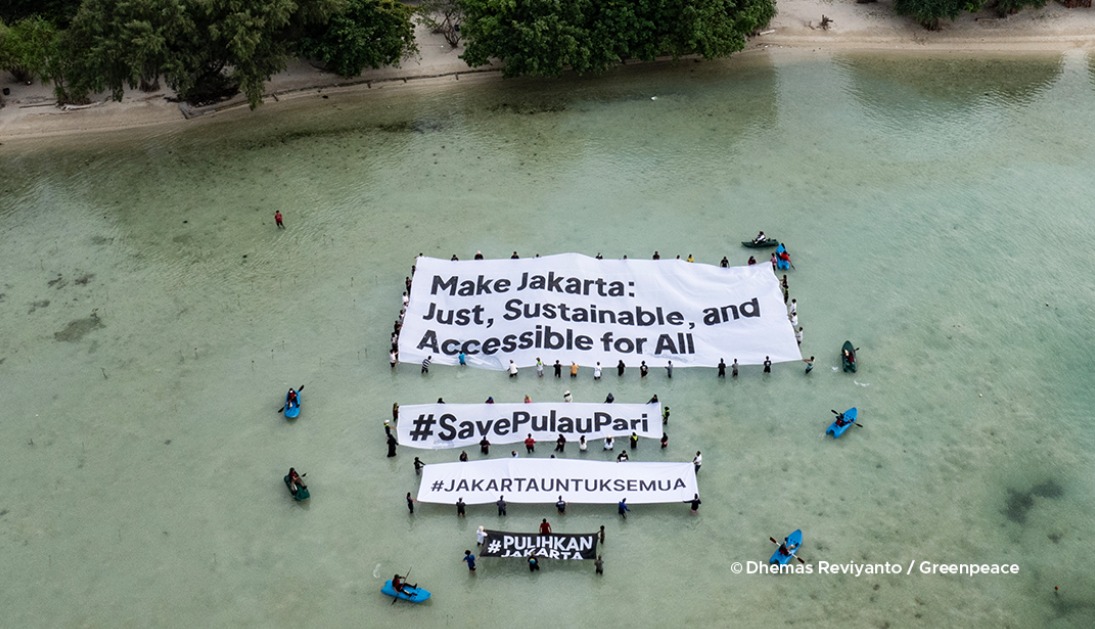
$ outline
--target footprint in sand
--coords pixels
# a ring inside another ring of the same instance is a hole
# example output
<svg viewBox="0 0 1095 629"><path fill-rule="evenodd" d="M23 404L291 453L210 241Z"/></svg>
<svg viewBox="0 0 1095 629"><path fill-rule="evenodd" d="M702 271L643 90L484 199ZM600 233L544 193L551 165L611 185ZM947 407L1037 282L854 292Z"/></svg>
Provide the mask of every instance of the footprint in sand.
<svg viewBox="0 0 1095 629"><path fill-rule="evenodd" d="M868 387L871 386L870 383L864 383L857 381L859 380L854 380L854 384L858 386L864 387Z"/></svg>

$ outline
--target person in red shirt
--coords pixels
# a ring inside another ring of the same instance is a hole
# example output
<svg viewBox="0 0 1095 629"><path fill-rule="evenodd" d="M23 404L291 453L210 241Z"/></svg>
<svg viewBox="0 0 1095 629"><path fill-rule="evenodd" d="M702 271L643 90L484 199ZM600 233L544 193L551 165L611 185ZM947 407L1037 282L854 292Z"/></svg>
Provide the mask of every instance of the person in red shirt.
<svg viewBox="0 0 1095 629"><path fill-rule="evenodd" d="M274 216L277 228L284 229L283 218L282 214L281 214L280 210L276 211Z"/></svg>
<svg viewBox="0 0 1095 629"><path fill-rule="evenodd" d="M552 530L551 531L551 526L544 517L540 525L540 533L543 535L551 534Z"/></svg>
<svg viewBox="0 0 1095 629"><path fill-rule="evenodd" d="M527 453L534 453L534 447L536 442L533 438L530 432L527 438L523 441L526 448Z"/></svg>

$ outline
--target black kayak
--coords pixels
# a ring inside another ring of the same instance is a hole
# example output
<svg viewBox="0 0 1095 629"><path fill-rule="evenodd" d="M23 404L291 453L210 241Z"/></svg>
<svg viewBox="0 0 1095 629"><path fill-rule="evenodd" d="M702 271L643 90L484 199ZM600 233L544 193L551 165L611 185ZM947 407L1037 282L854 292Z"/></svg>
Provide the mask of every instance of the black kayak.
<svg viewBox="0 0 1095 629"><path fill-rule="evenodd" d="M741 241L741 243L744 247L751 248L765 248L778 246L779 242L778 239L768 238L766 240L758 242L754 241Z"/></svg>
<svg viewBox="0 0 1095 629"><path fill-rule="evenodd" d="M857 370L856 349L850 341L845 341L842 347L841 356L843 371L855 373Z"/></svg>

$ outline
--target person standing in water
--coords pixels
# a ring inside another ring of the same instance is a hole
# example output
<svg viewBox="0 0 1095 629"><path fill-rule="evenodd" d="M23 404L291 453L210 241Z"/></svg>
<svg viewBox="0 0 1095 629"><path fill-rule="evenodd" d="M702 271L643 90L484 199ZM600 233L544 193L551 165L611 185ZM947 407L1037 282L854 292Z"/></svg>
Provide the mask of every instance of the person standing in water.
<svg viewBox="0 0 1095 629"><path fill-rule="evenodd" d="M698 494L695 494L693 499L682 501L690 504L691 508L691 515L697 515L699 506L703 502L699 499Z"/></svg>
<svg viewBox="0 0 1095 629"><path fill-rule="evenodd" d="M280 210L276 210L274 216L277 229L284 229L285 227L283 221L283 217Z"/></svg>

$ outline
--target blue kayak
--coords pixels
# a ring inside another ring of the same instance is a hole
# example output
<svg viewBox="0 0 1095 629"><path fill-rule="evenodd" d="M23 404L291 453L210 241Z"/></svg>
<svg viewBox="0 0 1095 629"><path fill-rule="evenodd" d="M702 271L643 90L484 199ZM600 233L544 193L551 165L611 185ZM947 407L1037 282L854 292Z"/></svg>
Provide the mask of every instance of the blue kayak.
<svg viewBox="0 0 1095 629"><path fill-rule="evenodd" d="M296 493L292 493L290 477L287 473L283 479L285 484L290 491L292 496L295 501L304 501L310 499L310 493L307 487L299 485Z"/></svg>
<svg viewBox="0 0 1095 629"><path fill-rule="evenodd" d="M785 538L784 543L789 553L785 555L780 552L778 547L769 560L769 564L777 563L781 565L785 565L795 557L802 542L802 531L797 529Z"/></svg>
<svg viewBox="0 0 1095 629"><path fill-rule="evenodd" d="M382 593L388 596L414 603L420 603L426 601L431 597L431 593L427 590L414 586L404 584L402 592L396 592L392 586L392 580L387 580L381 590Z"/></svg>
<svg viewBox="0 0 1095 629"><path fill-rule="evenodd" d="M857 418L858 412L856 407L852 407L837 417L842 420L844 425L839 425L836 420L826 429L825 434L831 434L834 438L838 438L844 434L851 426L855 424Z"/></svg>
<svg viewBox="0 0 1095 629"><path fill-rule="evenodd" d="M777 270L788 270L790 267L790 261L781 259L781 254L786 253L786 248L781 242L776 249L776 257L777 255L776 266Z"/></svg>
<svg viewBox="0 0 1095 629"><path fill-rule="evenodd" d="M288 400L288 394L286 397L286 403L284 413L285 419L296 419L300 414L300 409L302 392L297 391L296 403L290 404Z"/></svg>

